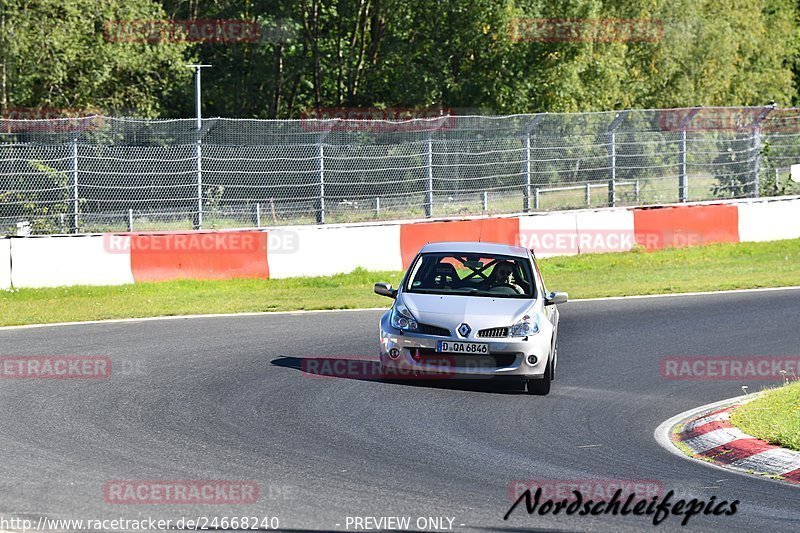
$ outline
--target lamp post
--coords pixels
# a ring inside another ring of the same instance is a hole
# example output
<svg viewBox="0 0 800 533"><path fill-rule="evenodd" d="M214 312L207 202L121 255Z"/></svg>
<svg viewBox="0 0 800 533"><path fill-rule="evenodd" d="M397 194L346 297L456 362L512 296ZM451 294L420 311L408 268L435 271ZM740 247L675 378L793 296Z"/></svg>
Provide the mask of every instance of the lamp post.
<svg viewBox="0 0 800 533"><path fill-rule="evenodd" d="M209 68L213 65L197 64L188 64L187 67L195 69L195 101L196 119L197 137L195 145L196 166L197 178L197 211L193 221L193 225L194 229L202 229L203 221L203 205L202 182L202 156L201 137L202 123L201 100L201 70L204 68Z"/></svg>

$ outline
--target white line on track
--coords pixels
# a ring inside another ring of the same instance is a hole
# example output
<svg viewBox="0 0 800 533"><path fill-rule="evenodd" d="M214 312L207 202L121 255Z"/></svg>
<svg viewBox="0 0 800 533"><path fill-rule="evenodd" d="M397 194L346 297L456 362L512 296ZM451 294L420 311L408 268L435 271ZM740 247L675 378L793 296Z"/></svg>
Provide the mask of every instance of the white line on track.
<svg viewBox="0 0 800 533"><path fill-rule="evenodd" d="M171 320L236 317L283 315L292 315L315 314L342 312L386 311L389 308L356 308L354 309L301 310L289 311L245 312L237 313L230 313L208 314L163 316L132 318L111 319L87 321L22 325L0 327L0 331L7 330L63 326L71 326L93 324L107 324Z"/></svg>
<svg viewBox="0 0 800 533"><path fill-rule="evenodd" d="M692 296L719 295L766 292L790 290L800 290L800 286L791 286L787 287L777 287L727 290L719 291L690 292L680 293L621 296L580 299L570 299L569 302L585 302L600 301L657 298L682 297Z"/></svg>
<svg viewBox="0 0 800 533"><path fill-rule="evenodd" d="M140 322L163 320L170 320L258 316L281 315L299 315L319 313L361 312L385 311L389 308L373 308L336 309L316 310L273 311L257 312L228 313L184 315L112 319L72 322L7 326L0 327L0 331L9 330L48 327L85 325L92 324L106 324ZM792 286L790 287L778 287L699 292L604 297L583 299L571 299L566 305L570 302L588 302L643 299L654 298L687 297L710 295L721 295L796 290L800 290L800 286Z"/></svg>

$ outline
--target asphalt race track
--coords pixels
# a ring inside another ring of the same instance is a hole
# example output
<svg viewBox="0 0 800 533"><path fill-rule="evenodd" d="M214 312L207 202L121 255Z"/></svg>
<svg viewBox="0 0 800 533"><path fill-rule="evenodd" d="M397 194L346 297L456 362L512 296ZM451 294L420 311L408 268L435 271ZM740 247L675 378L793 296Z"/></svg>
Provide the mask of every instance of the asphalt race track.
<svg viewBox="0 0 800 533"><path fill-rule="evenodd" d="M800 347L800 290L579 302L562 305L557 378L549 397L529 397L515 383L477 382L385 381L310 376L299 370L305 357L376 356L378 311L370 311L166 320L0 330L0 356L43 355L108 355L115 369L109 379L0 379L0 515L94 519L123 517L278 516L282 530L344 530L347 516L453 517L456 531L587 530L800 531L800 488L711 468L670 454L655 442L652 431L664 420L687 409L741 394L742 384L758 391L764 381L674 381L660 377L659 358L677 355L797 355ZM580 480L585 479L656 480L678 497L741 501L735 516L694 516L686 529L672 516L655 529L649 517L527 515L521 505L506 522L502 518L510 506L509 484L516 480ZM102 487L110 480L218 480L254 480L260 488L260 501L249 505L125 505L105 503Z"/></svg>

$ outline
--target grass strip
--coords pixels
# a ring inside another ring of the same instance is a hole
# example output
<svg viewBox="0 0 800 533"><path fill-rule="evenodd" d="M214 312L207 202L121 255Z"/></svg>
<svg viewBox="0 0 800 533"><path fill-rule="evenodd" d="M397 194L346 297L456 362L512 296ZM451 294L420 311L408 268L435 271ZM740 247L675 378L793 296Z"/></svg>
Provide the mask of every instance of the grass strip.
<svg viewBox="0 0 800 533"><path fill-rule="evenodd" d="M260 280L248 279L204 281L186 280L116 286L83 286L0 291L0 325L13 325L191 314L388 307L390 301L371 292L376 281L385 281L396 285L402 276L402 272L374 272L358 269L350 273L320 277ZM568 291L571 298L585 298L800 285L800 239L759 243L718 244L699 247L648 252L640 250L622 253L595 254L541 259L540 266L549 290Z"/></svg>
<svg viewBox="0 0 800 533"><path fill-rule="evenodd" d="M746 433L772 444L800 451L800 380L795 379L781 387L767 390L760 397L737 408L732 412L731 423Z"/></svg>

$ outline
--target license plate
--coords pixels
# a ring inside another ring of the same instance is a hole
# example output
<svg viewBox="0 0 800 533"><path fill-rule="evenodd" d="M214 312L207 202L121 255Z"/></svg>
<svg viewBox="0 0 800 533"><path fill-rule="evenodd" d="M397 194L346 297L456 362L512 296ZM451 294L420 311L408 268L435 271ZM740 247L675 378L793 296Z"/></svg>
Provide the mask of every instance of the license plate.
<svg viewBox="0 0 800 533"><path fill-rule="evenodd" d="M464 342L438 341L436 351L438 352L457 353L480 354L488 354L489 352L488 344L484 343Z"/></svg>

